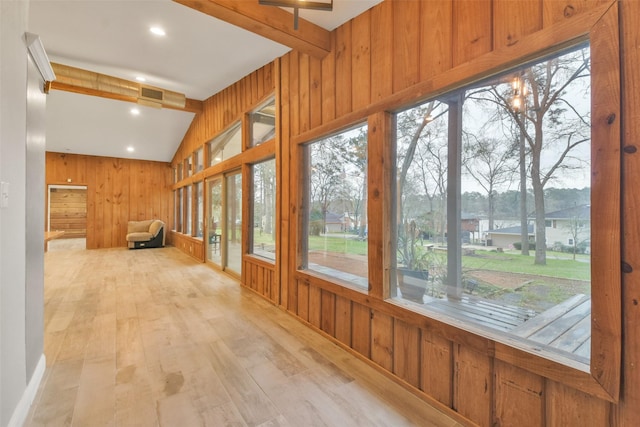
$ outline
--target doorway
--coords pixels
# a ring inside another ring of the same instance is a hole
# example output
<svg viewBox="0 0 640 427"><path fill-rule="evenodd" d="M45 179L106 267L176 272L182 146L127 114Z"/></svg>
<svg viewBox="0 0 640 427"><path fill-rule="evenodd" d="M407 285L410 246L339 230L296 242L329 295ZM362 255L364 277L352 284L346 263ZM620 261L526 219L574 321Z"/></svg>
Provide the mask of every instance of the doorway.
<svg viewBox="0 0 640 427"><path fill-rule="evenodd" d="M47 231L64 231L63 235L57 239L49 242L50 248L57 247L71 249L86 249L87 217L87 186L48 185L48 194Z"/></svg>

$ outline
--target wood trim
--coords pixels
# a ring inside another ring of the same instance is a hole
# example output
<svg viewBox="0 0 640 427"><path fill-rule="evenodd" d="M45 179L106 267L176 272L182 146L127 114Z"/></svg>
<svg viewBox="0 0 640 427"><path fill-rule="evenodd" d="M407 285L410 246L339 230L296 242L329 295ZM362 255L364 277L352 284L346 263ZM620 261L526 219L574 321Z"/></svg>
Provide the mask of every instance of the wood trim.
<svg viewBox="0 0 640 427"><path fill-rule="evenodd" d="M393 266L391 254L393 235L393 209L395 173L395 155L393 144L389 144L393 135L393 120L391 115L385 112L381 112L369 118L368 127L368 160L367 164L368 188L368 226L369 282L369 293L377 299L383 299L390 293L390 270Z"/></svg>
<svg viewBox="0 0 640 427"><path fill-rule="evenodd" d="M598 255L592 258L592 282L599 291L600 284L608 284L606 291L593 292L591 328L591 373L609 395L609 399L615 402L619 399L621 369L622 307L620 262L621 258L621 150L620 57L618 32L618 6L616 2L594 27L591 33L592 103L592 141L599 141L592 149L592 205L600 207L597 215L592 216L592 244L599 249ZM606 181L599 177L605 175Z"/></svg>
<svg viewBox="0 0 640 427"><path fill-rule="evenodd" d="M588 39L590 31L611 6L611 3L595 7L571 19L522 38L516 45L502 46L469 62L458 65L448 71L429 78L380 100L375 100L365 107L336 118L306 132L292 134L293 144L302 144L325 135L334 133L380 111L394 111L408 105L414 105L422 100L433 98L446 92L497 74L511 67L531 61L563 48L575 45Z"/></svg>
<svg viewBox="0 0 640 427"><path fill-rule="evenodd" d="M293 18L292 14L278 7L259 5L257 1L211 0L206 1L198 0L173 0L176 2L244 29L282 44L298 51L321 59L329 53L330 47L330 32L312 23L301 18L299 20L299 26L296 31L293 27Z"/></svg>
<svg viewBox="0 0 640 427"><path fill-rule="evenodd" d="M615 408L617 419L616 425L625 426L634 425L640 418L640 381L637 380L640 363L640 250L640 221L637 216L640 209L640 193L637 186L640 181L640 152L638 148L640 141L640 104L638 100L640 89L640 30L637 19L640 14L640 1L625 1L620 4L622 46L621 46L622 86L624 90L622 94L622 143L623 147L622 162L623 176L622 189L623 193L622 216L623 238L622 242L623 254L622 264L624 268L622 277L623 349L623 360L622 371L624 380L622 386L620 404Z"/></svg>

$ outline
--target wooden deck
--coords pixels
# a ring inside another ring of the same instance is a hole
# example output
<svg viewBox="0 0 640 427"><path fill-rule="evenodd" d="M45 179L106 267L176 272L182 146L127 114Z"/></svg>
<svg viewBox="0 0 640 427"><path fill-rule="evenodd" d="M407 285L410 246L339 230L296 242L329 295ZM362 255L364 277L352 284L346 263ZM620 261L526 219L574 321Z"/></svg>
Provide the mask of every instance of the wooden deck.
<svg viewBox="0 0 640 427"><path fill-rule="evenodd" d="M534 311L514 306L510 306L471 296L464 296L459 300L436 299L425 303L430 309L462 321L471 322L510 334L537 344L542 348L552 351L561 352L581 361L588 363L590 355L591 331L590 327L591 309L591 296L578 294L551 308L539 314Z"/></svg>
<svg viewBox="0 0 640 427"><path fill-rule="evenodd" d="M428 307L446 315L450 316L463 321L470 321L495 329L506 332L510 331L537 315L535 311L514 306L510 306L492 301L471 296L463 296L460 300L448 299L437 299L427 303Z"/></svg>
<svg viewBox="0 0 640 427"><path fill-rule="evenodd" d="M555 350L566 352L588 361L590 357L591 330L590 326L591 314L591 297L586 295L578 294L551 308L510 331L511 333Z"/></svg>

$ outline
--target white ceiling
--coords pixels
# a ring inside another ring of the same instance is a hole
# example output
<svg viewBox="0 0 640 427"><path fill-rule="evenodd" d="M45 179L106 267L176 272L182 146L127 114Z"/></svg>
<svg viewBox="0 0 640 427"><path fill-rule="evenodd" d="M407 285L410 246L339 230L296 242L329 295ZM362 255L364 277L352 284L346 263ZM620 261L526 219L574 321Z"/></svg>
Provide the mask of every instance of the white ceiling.
<svg viewBox="0 0 640 427"><path fill-rule="evenodd" d="M144 75L147 84L182 93L189 98L203 100L287 52L289 48L169 0L30 0L29 32L39 35L51 61L130 80ZM160 110L124 102L52 90L47 97L47 151L164 161L171 160L195 114L167 109ZM334 10L330 12L301 10L300 16L329 30L333 29L383 0L334 0ZM162 38L149 33L150 26L162 26L167 34ZM141 111L136 117L129 112L135 106ZM132 153L126 151L127 146L135 147Z"/></svg>

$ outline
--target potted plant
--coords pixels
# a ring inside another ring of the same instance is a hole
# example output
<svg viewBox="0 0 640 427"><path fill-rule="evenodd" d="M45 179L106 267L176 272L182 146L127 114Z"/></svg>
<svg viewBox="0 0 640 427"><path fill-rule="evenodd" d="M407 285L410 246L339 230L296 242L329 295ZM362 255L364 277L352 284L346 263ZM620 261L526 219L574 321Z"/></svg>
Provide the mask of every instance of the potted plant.
<svg viewBox="0 0 640 427"><path fill-rule="evenodd" d="M414 220L403 224L398 230L398 266L396 267L397 281L403 298L417 302L423 303L423 298L427 285L427 281L429 277L429 269L430 259L428 251L425 251L422 242L420 232Z"/></svg>

